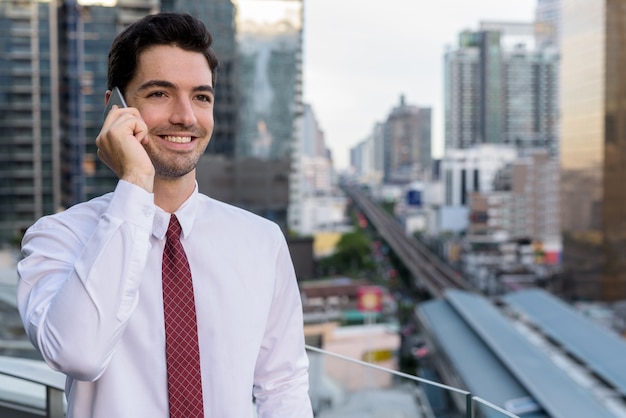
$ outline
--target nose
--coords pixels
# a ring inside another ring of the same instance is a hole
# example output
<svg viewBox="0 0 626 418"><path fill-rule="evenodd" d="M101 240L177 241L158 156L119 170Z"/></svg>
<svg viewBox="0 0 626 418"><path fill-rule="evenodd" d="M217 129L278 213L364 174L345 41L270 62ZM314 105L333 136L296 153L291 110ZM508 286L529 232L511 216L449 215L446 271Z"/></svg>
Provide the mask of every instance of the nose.
<svg viewBox="0 0 626 418"><path fill-rule="evenodd" d="M173 107L170 114L170 123L175 125L188 126L192 126L196 123L197 119L194 110L192 100L189 98L183 97L179 97L172 103Z"/></svg>

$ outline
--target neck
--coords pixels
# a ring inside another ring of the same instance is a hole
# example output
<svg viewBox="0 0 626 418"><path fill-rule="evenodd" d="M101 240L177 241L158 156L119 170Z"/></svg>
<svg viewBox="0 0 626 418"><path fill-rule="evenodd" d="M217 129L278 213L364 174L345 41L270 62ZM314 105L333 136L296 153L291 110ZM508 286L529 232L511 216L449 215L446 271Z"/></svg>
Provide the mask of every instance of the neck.
<svg viewBox="0 0 626 418"><path fill-rule="evenodd" d="M168 179L159 177L155 177L153 190L154 194L155 204L168 213L174 213L191 195L195 188L195 170L180 178L174 179Z"/></svg>

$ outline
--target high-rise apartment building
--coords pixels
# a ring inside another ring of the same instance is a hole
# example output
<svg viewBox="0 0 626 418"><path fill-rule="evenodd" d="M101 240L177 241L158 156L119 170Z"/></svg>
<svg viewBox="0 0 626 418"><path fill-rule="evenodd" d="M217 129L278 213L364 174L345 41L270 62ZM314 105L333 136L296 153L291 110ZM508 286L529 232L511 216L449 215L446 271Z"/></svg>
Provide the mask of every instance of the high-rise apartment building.
<svg viewBox="0 0 626 418"><path fill-rule="evenodd" d="M420 107L406 103L405 97L401 95L398 105L392 109L384 122L375 124L369 136L350 150L350 162L355 174L361 182L375 184L382 182L400 184L406 184L416 181L430 180L432 172L432 132L431 128L432 114L431 109L426 107Z"/></svg>
<svg viewBox="0 0 626 418"><path fill-rule="evenodd" d="M401 95L399 104L391 111L384 125L384 181L390 183L407 183L418 180L423 180L430 172L432 160L431 151L432 136L431 131L431 109L419 107L405 103L405 97Z"/></svg>
<svg viewBox="0 0 626 418"><path fill-rule="evenodd" d="M292 175L289 180L290 186L290 204L288 210L288 226L290 230L301 235L309 234L312 230L302 227L314 224L313 219L306 219L308 215L304 207L315 206L322 196L331 194L334 187L333 180L332 160L330 152L326 147L324 134L318 122L312 107L308 104L304 104L300 127L302 131L297 136L299 140L291 156Z"/></svg>
<svg viewBox="0 0 626 418"><path fill-rule="evenodd" d="M626 298L626 48L626 0L562 0L561 48L562 52L561 81L561 157L563 252L563 290L568 297L577 298L613 300Z"/></svg>
<svg viewBox="0 0 626 418"><path fill-rule="evenodd" d="M385 124L381 122L375 123L371 132L365 139L350 149L350 164L354 174L360 183L375 185L379 184L383 181L383 177L385 160Z"/></svg>
<svg viewBox="0 0 626 418"><path fill-rule="evenodd" d="M49 10L44 4L36 2L2 1L0 5L0 213L0 235L4 240L15 239L20 229L29 225L33 218L52 211L60 201L60 177L59 160L53 158L53 149L58 154L59 144L58 139L53 144L52 137L50 91L50 71L42 68L41 60L49 60L48 46L45 41L46 37L40 34L40 21L47 22ZM42 102L43 89L48 93L48 102Z"/></svg>
<svg viewBox="0 0 626 418"><path fill-rule="evenodd" d="M329 155L329 151L326 147L324 133L321 129L311 106L307 104L304 105L302 139L299 149L299 162L301 177L301 186L300 190L303 196L314 196L317 194L324 194L332 192L332 162Z"/></svg>
<svg viewBox="0 0 626 418"><path fill-rule="evenodd" d="M460 34L458 48L447 51L445 55L444 97L445 127L445 149L468 148L478 144L509 144L520 150L542 147L549 149L554 156L558 151L558 52L555 46L536 47L533 24L490 22L483 22L479 31L465 31Z"/></svg>
<svg viewBox="0 0 626 418"><path fill-rule="evenodd" d="M3 46L0 53L0 147L3 161L0 165L0 242L18 238L21 232L40 216L71 205L112 188L112 173L97 160L93 143L102 122L103 100L106 83L98 84L106 77L106 52L115 33L116 23L126 12L123 0L117 8L84 6L76 1L55 2L7 0L0 2L0 42ZM150 11L152 2L146 1L141 11L145 14ZM134 5L130 11L135 11L139 8Z"/></svg>

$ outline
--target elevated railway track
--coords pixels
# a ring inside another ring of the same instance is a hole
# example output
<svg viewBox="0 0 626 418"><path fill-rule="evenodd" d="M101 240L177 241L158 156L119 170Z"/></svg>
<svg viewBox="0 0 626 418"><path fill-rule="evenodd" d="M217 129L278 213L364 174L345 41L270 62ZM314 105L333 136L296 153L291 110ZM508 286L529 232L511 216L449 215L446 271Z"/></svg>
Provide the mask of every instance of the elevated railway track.
<svg viewBox="0 0 626 418"><path fill-rule="evenodd" d="M467 290L473 290L470 284L465 281L457 272L444 263L420 242L415 238L406 234L402 226L397 220L369 198L360 188L352 186L345 186L344 190L358 208L373 226L398 257L411 274L415 285L420 288L424 288L433 297L441 297L444 290L448 288Z"/></svg>

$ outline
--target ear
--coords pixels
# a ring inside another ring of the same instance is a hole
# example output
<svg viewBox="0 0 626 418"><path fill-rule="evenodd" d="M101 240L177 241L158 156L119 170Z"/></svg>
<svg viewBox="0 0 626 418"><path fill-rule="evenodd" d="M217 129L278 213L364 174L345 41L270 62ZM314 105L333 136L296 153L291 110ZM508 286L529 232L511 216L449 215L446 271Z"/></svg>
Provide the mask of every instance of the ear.
<svg viewBox="0 0 626 418"><path fill-rule="evenodd" d="M105 105L109 103L108 102L111 96L112 92L111 90L107 90L105 93L104 99Z"/></svg>

